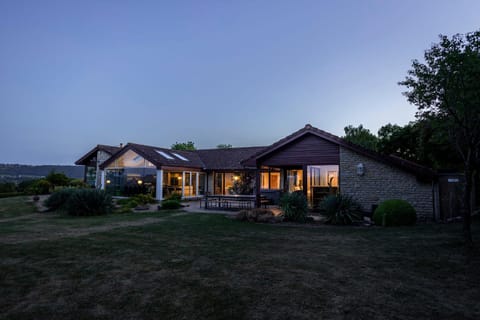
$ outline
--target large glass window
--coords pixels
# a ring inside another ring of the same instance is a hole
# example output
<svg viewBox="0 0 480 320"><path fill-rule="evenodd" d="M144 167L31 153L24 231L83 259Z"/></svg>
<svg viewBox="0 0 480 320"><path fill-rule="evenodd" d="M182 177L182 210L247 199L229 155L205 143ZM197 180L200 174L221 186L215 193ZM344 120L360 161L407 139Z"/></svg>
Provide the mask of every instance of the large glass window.
<svg viewBox="0 0 480 320"><path fill-rule="evenodd" d="M128 150L122 155L116 159L106 167L106 177L105 186L107 191L117 196L131 196L137 194L150 194L155 197L156 173L156 167L150 162L132 150Z"/></svg>
<svg viewBox="0 0 480 320"><path fill-rule="evenodd" d="M199 173L199 180L198 191L199 195L205 195L205 182L206 177L205 173Z"/></svg>
<svg viewBox="0 0 480 320"><path fill-rule="evenodd" d="M197 177L197 173L195 172L185 172L184 175L185 179L184 184L184 197L191 197L196 196L196 185L197 185L196 181Z"/></svg>
<svg viewBox="0 0 480 320"><path fill-rule="evenodd" d="M117 168L134 167L138 167L155 168L155 166L150 162L135 152L131 150L128 150L122 155L116 159L106 167L109 168Z"/></svg>
<svg viewBox="0 0 480 320"><path fill-rule="evenodd" d="M89 185L93 187L96 187L97 179L97 174L96 167L90 166L88 166L85 168L86 172L86 180L85 182Z"/></svg>
<svg viewBox="0 0 480 320"><path fill-rule="evenodd" d="M312 208L318 208L322 199L329 194L335 194L338 190L338 177L339 165L315 165L313 166L307 166L307 196L309 203Z"/></svg>
<svg viewBox="0 0 480 320"><path fill-rule="evenodd" d="M182 194L182 172L168 172L164 171L163 176L163 198L168 197L174 194Z"/></svg>
<svg viewBox="0 0 480 320"><path fill-rule="evenodd" d="M215 173L214 178L214 194L219 195L225 194L223 193L224 187L224 173Z"/></svg>
<svg viewBox="0 0 480 320"><path fill-rule="evenodd" d="M249 173L242 172L217 172L214 176L214 194L221 195L249 194L253 193L253 188L252 184L254 180Z"/></svg>
<svg viewBox="0 0 480 320"><path fill-rule="evenodd" d="M261 175L261 189L279 189L281 188L280 177L281 177L280 172L262 172Z"/></svg>
<svg viewBox="0 0 480 320"><path fill-rule="evenodd" d="M168 197L173 194L177 194L182 195L182 187L183 189L183 197L192 197L197 196L197 177L199 173L186 171L182 172L164 171L163 180L163 198Z"/></svg>
<svg viewBox="0 0 480 320"><path fill-rule="evenodd" d="M287 182L286 180L287 186L287 191L291 193L292 192L299 191L303 190L303 170L295 169L293 170L288 170L286 171L287 177Z"/></svg>
<svg viewBox="0 0 480 320"><path fill-rule="evenodd" d="M150 194L155 197L156 175L156 169L148 168L118 168L116 169L106 169L106 173L105 186L107 191L116 196L132 196L138 194Z"/></svg>

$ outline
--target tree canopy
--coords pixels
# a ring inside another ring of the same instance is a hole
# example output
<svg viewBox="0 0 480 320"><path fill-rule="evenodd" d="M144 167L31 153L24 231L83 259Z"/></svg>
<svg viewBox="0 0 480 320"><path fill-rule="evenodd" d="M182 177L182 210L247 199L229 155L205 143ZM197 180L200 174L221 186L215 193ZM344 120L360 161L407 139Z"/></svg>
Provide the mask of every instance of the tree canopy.
<svg viewBox="0 0 480 320"><path fill-rule="evenodd" d="M362 124L357 127L353 127L355 126L350 125L344 128L345 135L343 138L348 141L356 144L368 149L372 150L377 151L378 138L373 134L371 133L369 129L364 128Z"/></svg>
<svg viewBox="0 0 480 320"><path fill-rule="evenodd" d="M472 245L472 240L470 230L471 212L473 211L472 190L479 166L480 138L480 30L463 35L457 34L451 37L440 35L440 42L432 45L430 49L425 51L423 63L414 59L412 63L412 69L408 71L406 79L398 84L407 87L408 91L404 93L410 103L418 106L417 118L426 121L430 121L445 128L451 143L462 161L466 180L464 206L464 233L467 244Z"/></svg>
<svg viewBox="0 0 480 320"><path fill-rule="evenodd" d="M171 149L174 150L196 150L196 148L194 144L194 142L190 141L186 141L188 142L182 142L184 143L177 142L171 145Z"/></svg>
<svg viewBox="0 0 480 320"><path fill-rule="evenodd" d="M52 171L44 178L53 186L51 187L55 188L55 186L65 186L69 184L70 180L64 173L58 173L54 171Z"/></svg>

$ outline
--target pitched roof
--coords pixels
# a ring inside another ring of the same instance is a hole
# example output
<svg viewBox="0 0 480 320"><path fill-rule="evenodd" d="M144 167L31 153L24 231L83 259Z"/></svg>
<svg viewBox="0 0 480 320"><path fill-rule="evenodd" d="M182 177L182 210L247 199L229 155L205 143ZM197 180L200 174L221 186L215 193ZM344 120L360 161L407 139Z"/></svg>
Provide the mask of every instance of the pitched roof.
<svg viewBox="0 0 480 320"><path fill-rule="evenodd" d="M274 143L267 147L247 147L223 149L208 149L187 151L179 150L173 150L159 147L130 143L121 149L118 147L99 145L93 149L75 163L80 164L91 155L98 150L103 150L112 154L110 158L101 165L102 169L129 150L132 150L140 155L149 161L157 167L165 166L195 168L206 170L238 170L245 169L249 167L256 167L257 163L273 152L283 147L308 134L312 134L333 143L357 153L383 163L396 167L413 174L422 179L435 179L436 173L431 169L413 162L394 156L386 156L347 141L344 139L319 129L307 124L305 127Z"/></svg>
<svg viewBox="0 0 480 320"><path fill-rule="evenodd" d="M138 144L132 143L128 143L125 147L114 154L106 161L101 166L102 170L117 158L129 150L131 150L137 153L153 164L157 167L168 166L193 168L204 169L205 167L203 162L195 151L174 150L158 147Z"/></svg>
<svg viewBox="0 0 480 320"><path fill-rule="evenodd" d="M391 155L392 156L383 155L377 152L365 148L350 142L344 139L314 127L308 124L305 127L276 142L250 158L241 162L245 165L255 163L275 151L289 144L307 134L312 134L345 148L380 162L397 167L413 174L420 178L432 179L436 176L435 172L429 168L407 160Z"/></svg>
<svg viewBox="0 0 480 320"><path fill-rule="evenodd" d="M216 149L205 149L196 151L204 163L207 170L238 170L245 169L244 164L243 166L241 161L249 158L265 149L267 147L242 147L238 148Z"/></svg>
<svg viewBox="0 0 480 320"><path fill-rule="evenodd" d="M103 151L111 155L112 155L122 148L121 147L106 145L99 144L92 149L74 163L77 165L82 165L86 164L86 161L90 158L97 154L98 151Z"/></svg>

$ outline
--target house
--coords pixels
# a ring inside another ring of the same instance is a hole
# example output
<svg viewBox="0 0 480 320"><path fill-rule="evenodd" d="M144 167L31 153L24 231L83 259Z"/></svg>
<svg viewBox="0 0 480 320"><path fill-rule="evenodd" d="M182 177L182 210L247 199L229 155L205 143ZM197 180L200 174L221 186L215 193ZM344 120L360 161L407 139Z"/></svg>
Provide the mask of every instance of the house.
<svg viewBox="0 0 480 320"><path fill-rule="evenodd" d="M127 196L139 193L150 193L160 200L174 193L180 194L185 199L199 198L208 195L250 194L255 197L257 205L261 196L269 198L272 202L277 202L281 193L298 191L306 194L310 208L317 208L321 200L328 194L339 192L352 196L359 201L364 211L370 212L383 200L398 198L406 200L414 206L419 216L429 219L434 219L438 213L438 191L436 173L430 169L394 156L385 156L361 147L307 124L305 127L267 147L255 147L185 151L181 151L130 143L121 148L116 149L108 158L96 167L96 173L100 175L96 187L109 190L115 195ZM94 164L92 153L97 152L96 162L104 160L97 154L102 149L98 146L77 161L77 164Z"/></svg>
<svg viewBox="0 0 480 320"><path fill-rule="evenodd" d="M84 175L84 181L89 185L93 187L100 186L101 176L101 172L99 167L103 162L107 160L115 153L122 148L122 144L120 147L107 145L97 145L74 163L77 165L81 165L85 166Z"/></svg>

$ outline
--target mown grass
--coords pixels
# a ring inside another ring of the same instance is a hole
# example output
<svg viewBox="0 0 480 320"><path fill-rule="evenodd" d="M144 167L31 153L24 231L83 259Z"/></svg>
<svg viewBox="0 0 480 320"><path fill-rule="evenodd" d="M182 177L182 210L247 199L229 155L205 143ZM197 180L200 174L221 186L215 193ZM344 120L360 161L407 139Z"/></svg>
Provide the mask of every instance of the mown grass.
<svg viewBox="0 0 480 320"><path fill-rule="evenodd" d="M296 319L480 319L480 258L477 250L466 252L461 243L461 225L424 225L408 228L307 227L249 224L231 220L219 215L194 214L184 215L169 212L119 215L73 219L54 214L30 218L23 228L15 221L0 222L0 303L0 318L10 319ZM480 240L479 224L475 223L473 229L476 240ZM99 232L94 228L114 226L120 223L125 225ZM18 241L10 241L20 230L24 231ZM48 230L54 237L46 237L41 230ZM143 225L128 226L142 221L150 222ZM80 229L93 231L89 233L75 233Z"/></svg>
<svg viewBox="0 0 480 320"><path fill-rule="evenodd" d="M19 197L14 197L4 198L0 199L0 219L14 217L31 213L34 211L34 204L30 201L31 197L25 196L21 196Z"/></svg>

